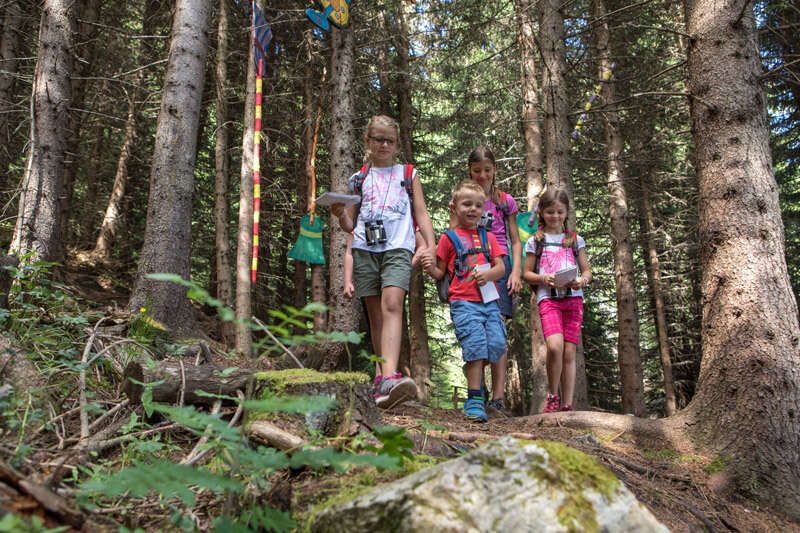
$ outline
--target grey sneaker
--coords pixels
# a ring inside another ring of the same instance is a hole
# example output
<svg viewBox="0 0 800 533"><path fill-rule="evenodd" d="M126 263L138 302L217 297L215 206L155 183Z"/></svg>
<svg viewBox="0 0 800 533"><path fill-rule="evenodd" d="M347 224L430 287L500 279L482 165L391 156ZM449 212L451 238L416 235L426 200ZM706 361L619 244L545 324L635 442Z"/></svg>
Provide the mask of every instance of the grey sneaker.
<svg viewBox="0 0 800 533"><path fill-rule="evenodd" d="M487 413L492 416L505 418L508 416L505 411L504 400L501 398L491 400L487 403L486 408Z"/></svg>
<svg viewBox="0 0 800 533"><path fill-rule="evenodd" d="M410 377L403 377L396 373L397 377L386 378L381 381L377 395L375 397L377 407L384 409L389 409L397 405L410 400L416 399L418 391L415 383Z"/></svg>

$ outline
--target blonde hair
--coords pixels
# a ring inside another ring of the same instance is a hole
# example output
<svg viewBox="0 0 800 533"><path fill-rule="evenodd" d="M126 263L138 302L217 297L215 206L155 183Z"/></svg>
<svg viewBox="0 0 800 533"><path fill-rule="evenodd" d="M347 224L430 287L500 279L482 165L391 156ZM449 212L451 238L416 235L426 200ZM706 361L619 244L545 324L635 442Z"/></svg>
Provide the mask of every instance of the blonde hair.
<svg viewBox="0 0 800 533"><path fill-rule="evenodd" d="M400 143L400 127L398 122L394 119L385 115L376 115L371 117L365 130L363 139L365 151L364 156L364 163L370 164L372 160L372 154L369 145L369 141L373 127L378 126L393 128L396 136L395 142Z"/></svg>
<svg viewBox="0 0 800 533"><path fill-rule="evenodd" d="M546 208L556 203L562 203L566 208L567 212L567 216L564 221L563 233L565 233L565 237L561 245L566 248L571 247L576 237L575 232L569 231L567 224L568 217L571 208L569 196L565 190L561 188L548 186L539 198L537 207L538 215L539 227L535 235L536 240L540 242L544 242L544 233L543 229L545 225L542 212Z"/></svg>
<svg viewBox="0 0 800 533"><path fill-rule="evenodd" d="M470 191L481 194L482 196L486 197L486 194L482 186L481 187L478 183L471 179L465 179L458 183L455 187L452 192L452 196L451 201L454 205L458 201L459 197L465 192Z"/></svg>

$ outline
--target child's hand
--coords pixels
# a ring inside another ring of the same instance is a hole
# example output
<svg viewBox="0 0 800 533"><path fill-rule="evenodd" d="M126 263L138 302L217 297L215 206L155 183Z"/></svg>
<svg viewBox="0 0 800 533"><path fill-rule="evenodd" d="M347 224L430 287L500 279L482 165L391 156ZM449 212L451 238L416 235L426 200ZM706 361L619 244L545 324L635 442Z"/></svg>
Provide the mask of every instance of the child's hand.
<svg viewBox="0 0 800 533"><path fill-rule="evenodd" d="M422 258L426 253L427 249L423 247L418 247L413 255L411 262L412 268L415 268L420 262ZM423 261L422 265L423 269L427 269Z"/></svg>
<svg viewBox="0 0 800 533"><path fill-rule="evenodd" d="M568 287L574 289L581 289L586 285L584 276L580 276L568 284Z"/></svg>
<svg viewBox="0 0 800 533"><path fill-rule="evenodd" d="M555 287L555 276L554 274L551 274L543 276L544 280L543 281L544 285L551 287Z"/></svg>
<svg viewBox="0 0 800 533"><path fill-rule="evenodd" d="M418 260L421 264L424 271L430 274L434 268L435 264L431 257L427 254L421 254L418 258ZM412 264L413 266L413 259Z"/></svg>
<svg viewBox="0 0 800 533"><path fill-rule="evenodd" d="M480 271L474 268L472 272L472 277L476 282L479 286L483 286L488 282L487 276L488 270Z"/></svg>
<svg viewBox="0 0 800 533"><path fill-rule="evenodd" d="M508 290L509 294L513 295L519 293L522 287L520 275L515 273L512 273L508 280L507 285Z"/></svg>
<svg viewBox="0 0 800 533"><path fill-rule="evenodd" d="M334 203L336 204L331 204L331 212L334 216L338 218L341 217L344 212L345 206L343 203Z"/></svg>
<svg viewBox="0 0 800 533"><path fill-rule="evenodd" d="M352 282L345 282L343 289L343 294L346 298L351 299L354 295L354 286Z"/></svg>

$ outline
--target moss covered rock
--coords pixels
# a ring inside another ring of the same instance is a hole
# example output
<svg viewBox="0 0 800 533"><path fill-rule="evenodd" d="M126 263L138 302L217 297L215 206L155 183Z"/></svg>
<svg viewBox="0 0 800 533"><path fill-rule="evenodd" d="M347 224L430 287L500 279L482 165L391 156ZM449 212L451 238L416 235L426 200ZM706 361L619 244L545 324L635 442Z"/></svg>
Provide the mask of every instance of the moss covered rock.
<svg viewBox="0 0 800 533"><path fill-rule="evenodd" d="M249 412L248 422L260 419L281 419L283 426L288 426L295 434L311 436L317 435L334 436L353 433L363 424L370 427L380 423L380 415L371 396L371 385L369 376L356 372L338 372L324 373L309 369L290 369L255 373L257 396L264 398L274 396L299 395L306 396L324 396L336 400L336 407L330 411L309 413L304 416L269 413Z"/></svg>
<svg viewBox="0 0 800 533"><path fill-rule="evenodd" d="M407 532L416 531L456 532L511 531L594 532L606 531L625 532L631 531L668 532L616 477L590 456L559 443L543 441L524 441L506 437L478 449L462 457L418 472L391 484L378 487L350 501L328 508L316 517L311 530L316 532L385 531Z"/></svg>

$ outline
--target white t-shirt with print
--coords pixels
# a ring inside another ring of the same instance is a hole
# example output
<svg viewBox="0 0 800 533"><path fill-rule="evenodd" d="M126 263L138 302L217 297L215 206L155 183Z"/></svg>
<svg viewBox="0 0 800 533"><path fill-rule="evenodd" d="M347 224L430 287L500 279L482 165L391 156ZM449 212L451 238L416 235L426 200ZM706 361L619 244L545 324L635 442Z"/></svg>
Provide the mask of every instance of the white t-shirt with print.
<svg viewBox="0 0 800 533"><path fill-rule="evenodd" d="M367 175L361 187L362 199L354 231L353 248L378 253L396 249L407 249L413 253L416 245L414 227L409 196L403 184L405 177L405 165L396 164L391 167L370 167ZM368 247L365 236L365 222L378 220L382 220L387 239L386 243ZM350 179L349 185L351 194L354 190L355 174ZM413 171L412 180L416 178L416 170Z"/></svg>
<svg viewBox="0 0 800 533"><path fill-rule="evenodd" d="M537 274L551 274L577 264L577 259L574 255L572 246L564 248L561 244L566 235L564 233L554 234L544 233L545 241L537 268ZM537 304L542 300L546 298L550 298L550 287L541 284L537 286ZM535 236L531 236L525 246L525 254L535 254L536 250L536 243ZM577 249L585 248L585 241L579 234L577 237ZM572 289L572 296L583 296L583 289Z"/></svg>

